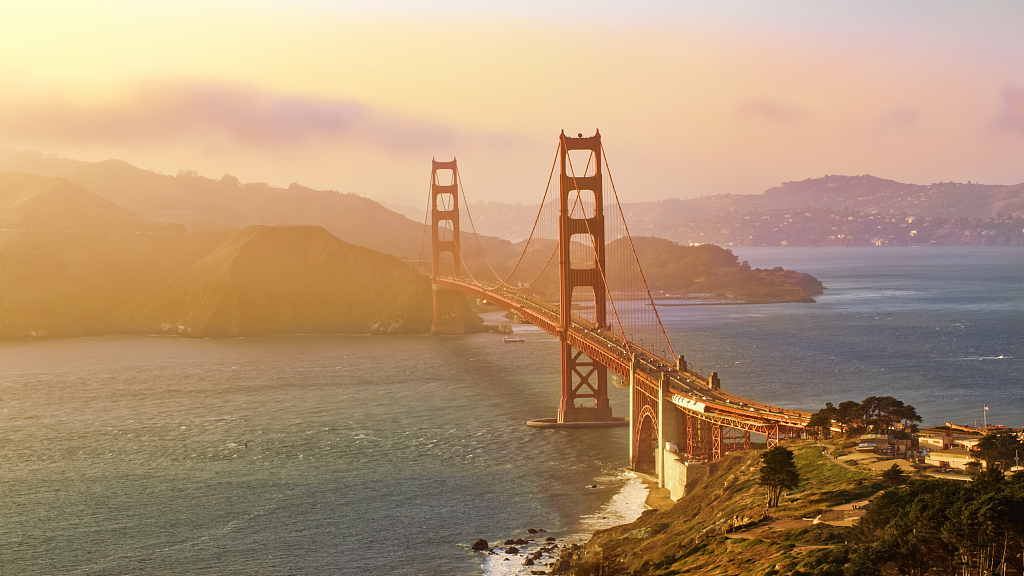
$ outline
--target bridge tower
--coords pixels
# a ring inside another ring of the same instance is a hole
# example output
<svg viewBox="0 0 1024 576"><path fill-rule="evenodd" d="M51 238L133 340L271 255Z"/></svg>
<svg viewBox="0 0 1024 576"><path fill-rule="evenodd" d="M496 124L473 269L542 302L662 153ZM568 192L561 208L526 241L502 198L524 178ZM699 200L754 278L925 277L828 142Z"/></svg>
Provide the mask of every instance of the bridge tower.
<svg viewBox="0 0 1024 576"><path fill-rule="evenodd" d="M437 282L438 277L448 274L457 277L461 271L460 245L458 174L457 160L441 162L432 159L431 187L432 243L432 298L433 310L431 334L463 334L465 329L462 306L462 295L451 289L441 288ZM451 254L451 269L441 260L444 254ZM449 232L452 238L446 237ZM450 183L446 183L450 175Z"/></svg>
<svg viewBox="0 0 1024 576"><path fill-rule="evenodd" d="M605 223L603 206L602 151L600 131L591 137L567 137L563 131L560 135L559 228L560 325L559 336L561 343L561 399L557 419L558 423L588 422L611 422L613 418L607 394L608 374L605 366L572 347L567 340L572 321L572 305L577 288L591 289L595 311L594 321L599 329L610 328L607 318L607 293L604 280L605 262ZM577 236L582 236L577 245L593 247L592 257L579 268L574 268L571 256L572 243ZM594 168L591 175L586 175L587 166L571 166L568 153L577 149L591 153L589 165Z"/></svg>

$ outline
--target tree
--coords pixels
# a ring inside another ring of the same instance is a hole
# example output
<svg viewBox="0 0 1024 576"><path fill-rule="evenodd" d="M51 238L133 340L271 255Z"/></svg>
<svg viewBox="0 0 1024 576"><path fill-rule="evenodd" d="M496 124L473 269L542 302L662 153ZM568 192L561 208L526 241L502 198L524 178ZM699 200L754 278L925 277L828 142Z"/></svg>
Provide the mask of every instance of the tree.
<svg viewBox="0 0 1024 576"><path fill-rule="evenodd" d="M816 436L819 437L831 438L831 429L832 417L828 409L829 405L825 408L811 415L806 428L815 430Z"/></svg>
<svg viewBox="0 0 1024 576"><path fill-rule="evenodd" d="M999 464L999 469L1005 472L1010 469L1018 454L1024 454L1024 444L1013 431L1003 431L989 434L980 439L976 449L980 459L985 461L987 469L992 470L995 464Z"/></svg>
<svg viewBox="0 0 1024 576"><path fill-rule="evenodd" d="M760 459L762 464L758 483L765 487L767 493L768 507L777 507L782 490L795 488L800 482L799 474L796 468L792 451L782 446L777 446L762 453Z"/></svg>
<svg viewBox="0 0 1024 576"><path fill-rule="evenodd" d="M854 401L845 401L840 403L836 409L836 414L833 418L842 425L844 433L851 427L862 419L861 405Z"/></svg>
<svg viewBox="0 0 1024 576"><path fill-rule="evenodd" d="M882 480L889 485L897 485L902 483L908 477L899 465L895 463L882 474Z"/></svg>

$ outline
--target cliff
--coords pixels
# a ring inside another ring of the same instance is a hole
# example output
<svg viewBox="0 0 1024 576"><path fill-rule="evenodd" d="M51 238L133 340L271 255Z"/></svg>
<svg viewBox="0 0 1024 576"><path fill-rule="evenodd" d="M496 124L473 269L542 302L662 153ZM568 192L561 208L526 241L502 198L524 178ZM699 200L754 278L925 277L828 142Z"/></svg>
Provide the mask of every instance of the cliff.
<svg viewBox="0 0 1024 576"><path fill-rule="evenodd" d="M759 451L734 452L720 461L701 467L702 472L687 484L687 494L669 508L646 510L636 522L597 532L585 546L567 549L548 573L566 576L598 576L702 574L799 574L795 570L809 564L821 567L831 544L842 544L851 529L813 523L801 518L814 518L833 505L849 502L875 493L882 487L872 480L875 474L847 469L822 455L820 446L807 445L795 450L797 466L802 479L801 485L789 494L788 502L770 511L771 520L781 520L774 529L766 526L764 490L756 484ZM730 531L739 528L751 529L742 537L729 538Z"/></svg>

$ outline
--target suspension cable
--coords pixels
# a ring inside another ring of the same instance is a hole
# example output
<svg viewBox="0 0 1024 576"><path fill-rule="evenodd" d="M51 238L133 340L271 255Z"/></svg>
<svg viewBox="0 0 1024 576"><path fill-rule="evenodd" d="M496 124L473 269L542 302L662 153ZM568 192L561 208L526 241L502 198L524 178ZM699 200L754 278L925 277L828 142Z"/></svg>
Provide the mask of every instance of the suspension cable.
<svg viewBox="0 0 1024 576"><path fill-rule="evenodd" d="M461 179L461 174L458 172L459 188L461 193L466 207L466 211L478 245L485 262L497 281L499 286L510 286L508 282L517 270L524 259L528 251L530 242L537 228L550 187L551 181L558 158L558 149L556 152L543 197L530 233L523 250L514 266L507 276L503 279L495 270L486 256L486 253L480 240L480 235L478 231L475 227L469 207L469 203L464 190Z"/></svg>
<svg viewBox="0 0 1024 576"><path fill-rule="evenodd" d="M597 256L595 246L595 265L598 269L612 308L613 314L621 334L625 335L625 333L615 305L614 299L611 297L611 293L604 270L601 266ZM577 200L573 208L574 210L576 204L582 204L581 192L578 187L577 177L572 166L571 157L566 152L566 160L569 166L570 171L574 186L576 186ZM592 238L595 237L590 227L589 219L584 218L585 225ZM597 199L595 194L595 216L597 209ZM585 168L584 175L589 167L590 162L588 158L587 168ZM570 307L570 318L571 316L571 296L568 304ZM585 208L582 208L584 217L586 215ZM596 293L595 295L595 315L596 313ZM570 245L569 249L571 249L571 240ZM568 213L571 215L572 211ZM560 140L560 146L562 145Z"/></svg>
<svg viewBox="0 0 1024 576"><path fill-rule="evenodd" d="M649 300L660 328L666 341L673 360L675 360L675 356L674 351L655 304L648 285L634 245L628 227L614 183L608 163L607 156L602 143L601 148L605 166L615 199L626 234L632 252L642 279Z"/></svg>

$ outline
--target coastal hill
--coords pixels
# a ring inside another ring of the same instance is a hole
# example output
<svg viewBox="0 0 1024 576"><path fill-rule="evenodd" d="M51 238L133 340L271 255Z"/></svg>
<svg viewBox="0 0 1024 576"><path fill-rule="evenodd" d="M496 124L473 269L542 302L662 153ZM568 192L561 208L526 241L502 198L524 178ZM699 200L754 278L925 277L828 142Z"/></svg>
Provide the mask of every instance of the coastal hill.
<svg viewBox="0 0 1024 576"><path fill-rule="evenodd" d="M772 269L753 269L745 262L741 262L732 251L715 245L684 246L662 238L638 237L632 240L650 289L663 292L713 294L739 300L752 301L789 301L812 302L811 296L823 293L824 287L820 281L809 274L786 270L779 267ZM623 250L616 250L614 241L609 248L609 252L622 254ZM610 285L615 286L617 280L609 279ZM612 261L609 265L610 270L616 270Z"/></svg>
<svg viewBox="0 0 1024 576"><path fill-rule="evenodd" d="M649 288L657 298L675 298L699 295L717 300L752 302L814 302L812 297L823 293L825 288L822 282L810 275L777 267L773 269L752 269L747 262L741 262L732 251L713 244L690 246L655 237L633 237L631 246L628 240L622 238L611 241L606 248L609 290L613 293L634 290L635 273L634 250ZM537 295L551 299L558 299L557 266L550 263L532 287ZM554 241L533 241L530 248L545 256L551 252Z"/></svg>
<svg viewBox="0 0 1024 576"><path fill-rule="evenodd" d="M319 333L424 332L430 329L430 288L427 280L396 258L346 243L321 228L306 226L252 226L232 234L214 250L170 281L114 314L114 323L132 331L181 333L190 336L232 336L281 332Z"/></svg>
<svg viewBox="0 0 1024 576"><path fill-rule="evenodd" d="M135 234L91 232L0 231L0 338L63 336L110 333L170 333L193 337L312 332L322 333L423 332L430 328L429 281L396 257L343 242L321 228L308 226L278 227L256 226L241 230L168 234Z"/></svg>
<svg viewBox="0 0 1024 576"><path fill-rule="evenodd" d="M1024 245L1024 184L996 185L946 182L928 185L906 184L870 176L832 176L783 183L760 194L726 194L687 199L676 198L650 202L622 204L626 218L634 234L666 238L683 244L702 243L737 246L786 245L819 246L893 245ZM488 202L471 206L477 224L500 237L518 241L529 228L529 220L537 208Z"/></svg>

